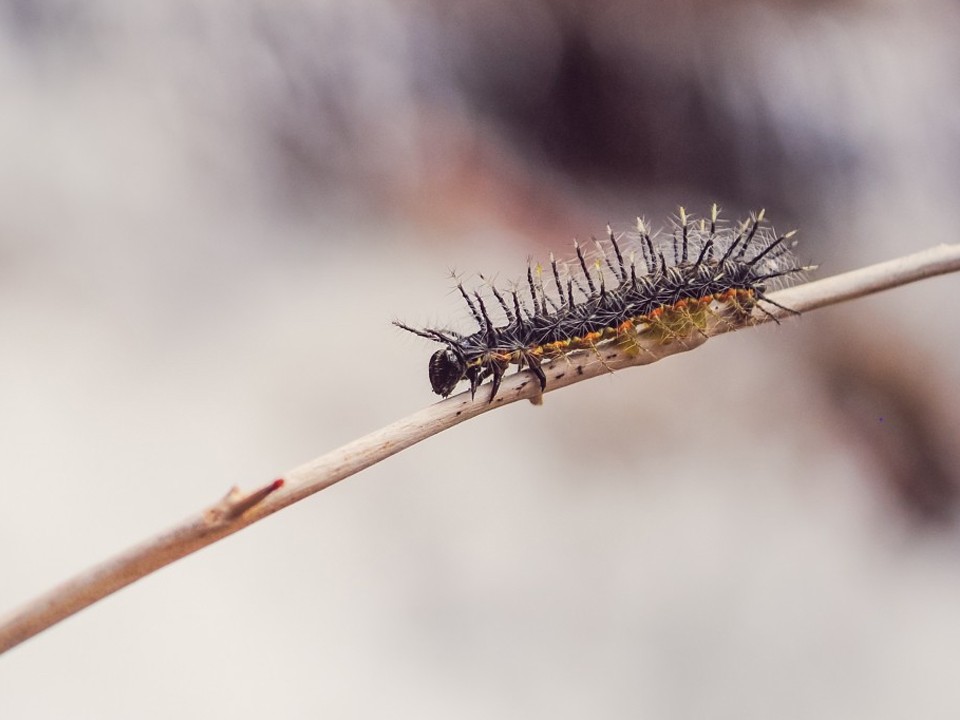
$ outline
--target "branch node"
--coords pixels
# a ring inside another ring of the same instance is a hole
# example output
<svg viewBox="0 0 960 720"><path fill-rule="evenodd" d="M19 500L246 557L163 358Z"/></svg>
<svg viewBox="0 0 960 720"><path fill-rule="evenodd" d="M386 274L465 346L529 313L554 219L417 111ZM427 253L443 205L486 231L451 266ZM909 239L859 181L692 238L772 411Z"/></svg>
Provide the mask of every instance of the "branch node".
<svg viewBox="0 0 960 720"><path fill-rule="evenodd" d="M210 525L216 525L236 519L248 510L261 502L268 496L284 486L285 482L281 477L258 489L245 494L239 487L235 486L215 505L207 510L204 514L206 522Z"/></svg>

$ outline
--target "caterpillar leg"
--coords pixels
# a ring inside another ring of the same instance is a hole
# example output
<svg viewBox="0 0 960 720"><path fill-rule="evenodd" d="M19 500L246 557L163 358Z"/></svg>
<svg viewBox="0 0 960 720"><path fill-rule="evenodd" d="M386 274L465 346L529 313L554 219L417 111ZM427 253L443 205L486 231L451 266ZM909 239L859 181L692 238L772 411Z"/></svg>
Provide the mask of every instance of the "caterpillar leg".
<svg viewBox="0 0 960 720"><path fill-rule="evenodd" d="M471 400L475 399L477 388L480 386L487 376L488 372L485 368L479 365L476 365L468 368L466 375L469 381L470 385Z"/></svg>
<svg viewBox="0 0 960 720"><path fill-rule="evenodd" d="M490 396L487 403L492 403L498 392L508 365L500 360L493 360L490 364L490 373L492 374L493 378Z"/></svg>

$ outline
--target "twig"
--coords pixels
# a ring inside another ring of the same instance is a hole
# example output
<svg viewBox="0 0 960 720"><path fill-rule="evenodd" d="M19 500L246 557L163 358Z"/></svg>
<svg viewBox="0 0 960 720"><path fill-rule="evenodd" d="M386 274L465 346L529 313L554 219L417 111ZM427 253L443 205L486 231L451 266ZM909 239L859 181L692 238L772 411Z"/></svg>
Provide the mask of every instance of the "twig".
<svg viewBox="0 0 960 720"><path fill-rule="evenodd" d="M540 402L540 387L528 371L507 377L493 404L487 402L490 385L482 387L474 401L465 393L446 399L294 469L270 483L246 494L235 488L219 502L177 526L82 573L18 609L0 622L0 653L10 649L95 602L174 561L192 553L439 432L493 408L524 399ZM780 305L802 312L852 299L936 275L960 270L960 245L943 245L912 255L774 293L769 297ZM627 353L616 348L602 351L602 362L597 362L595 353L585 352L543 366L548 373L547 392L621 368L648 364L667 356L695 348L711 336L744 327L719 318L700 333L667 343L653 338L644 342L638 352ZM755 312L752 325L766 322L771 316ZM788 314L777 309L773 314L779 317Z"/></svg>

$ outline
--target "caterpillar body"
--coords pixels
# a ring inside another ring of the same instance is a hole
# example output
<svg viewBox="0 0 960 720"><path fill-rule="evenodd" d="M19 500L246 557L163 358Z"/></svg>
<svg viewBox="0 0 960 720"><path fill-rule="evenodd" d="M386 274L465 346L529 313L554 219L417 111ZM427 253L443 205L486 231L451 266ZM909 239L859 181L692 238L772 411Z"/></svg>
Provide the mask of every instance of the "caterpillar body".
<svg viewBox="0 0 960 720"><path fill-rule="evenodd" d="M559 263L551 254L549 270L528 263L525 280L505 295L489 282L487 301L479 291L468 292L460 282L456 284L478 329L469 335L445 328L415 328L395 320L397 327L444 345L429 360L428 373L433 392L446 398L462 380L468 380L472 397L487 378L493 378L489 401L494 401L508 367L529 368L545 391L547 382L543 365L581 350L597 350L610 342L629 347L643 334L655 333L665 340L700 331L708 317L721 311L734 322L747 323L754 307L774 318L763 303L794 313L768 298L766 293L800 278L810 268L799 265L792 251L794 231L777 236L760 211L732 227L720 220L716 204L708 217L695 222L682 207L666 229L653 234L639 217L634 236L616 235L608 226L606 238L589 254L575 241L575 258ZM491 318L487 304L494 302L503 316L499 322Z"/></svg>

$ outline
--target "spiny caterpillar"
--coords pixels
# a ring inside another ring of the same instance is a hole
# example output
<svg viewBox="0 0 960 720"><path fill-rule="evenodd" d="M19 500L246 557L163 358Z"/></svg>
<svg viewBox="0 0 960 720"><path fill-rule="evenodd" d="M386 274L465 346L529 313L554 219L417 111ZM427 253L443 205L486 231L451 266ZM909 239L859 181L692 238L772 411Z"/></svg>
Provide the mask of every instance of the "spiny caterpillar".
<svg viewBox="0 0 960 720"><path fill-rule="evenodd" d="M488 288L506 320L495 323L480 292L468 293L459 281L456 285L479 329L468 335L444 328L417 329L396 321L397 327L444 345L429 360L429 378L434 392L446 398L461 380L468 379L472 398L483 381L492 376L491 403L509 366L528 367L538 380L542 392L547 387L543 364L581 350L595 350L611 342L630 348L642 334L653 333L664 341L702 331L708 317L722 312L735 323L747 323L754 307L776 319L760 302L797 314L766 297L767 288L783 286L812 268L798 265L788 242L795 231L778 236L764 220L764 210L731 227L721 222L716 204L708 217L696 222L680 206L678 217L671 219L669 228L652 234L639 217L635 237L616 236L608 225L606 241L595 241L597 250L588 258L579 242L574 241L576 258L562 263L550 256L550 277L545 284L543 267L528 264L524 291L517 287L504 296L491 282Z"/></svg>

